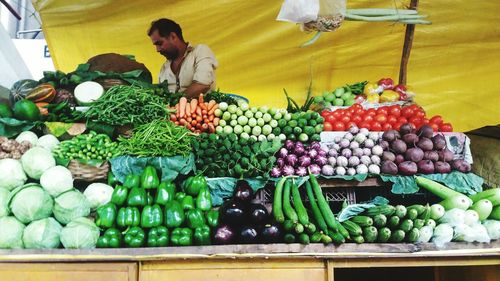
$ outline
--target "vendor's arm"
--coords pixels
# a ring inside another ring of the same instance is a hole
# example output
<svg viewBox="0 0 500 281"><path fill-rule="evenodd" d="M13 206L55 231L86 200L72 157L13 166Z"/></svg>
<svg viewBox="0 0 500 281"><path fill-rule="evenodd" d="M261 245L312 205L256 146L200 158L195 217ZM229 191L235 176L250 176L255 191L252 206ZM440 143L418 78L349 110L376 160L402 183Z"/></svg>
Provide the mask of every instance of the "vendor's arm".
<svg viewBox="0 0 500 281"><path fill-rule="evenodd" d="M195 51L195 56L196 56L194 68L193 82L185 91L186 95L190 97L197 97L201 93L205 93L215 86L216 81L215 70L218 65L218 63L213 53L208 46L204 45L198 45Z"/></svg>

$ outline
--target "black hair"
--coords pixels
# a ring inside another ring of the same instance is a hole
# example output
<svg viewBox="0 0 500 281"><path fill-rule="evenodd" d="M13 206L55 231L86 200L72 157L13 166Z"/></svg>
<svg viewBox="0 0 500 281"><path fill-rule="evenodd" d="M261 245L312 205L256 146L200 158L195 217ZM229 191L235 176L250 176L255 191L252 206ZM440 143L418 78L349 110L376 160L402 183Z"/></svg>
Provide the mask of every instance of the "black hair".
<svg viewBox="0 0 500 281"><path fill-rule="evenodd" d="M174 32L183 42L184 40L182 34L182 30L179 24L178 24L172 20L164 18L151 22L151 26L148 31L148 36L151 36L152 33L157 30L159 34L163 37L167 37L172 32Z"/></svg>

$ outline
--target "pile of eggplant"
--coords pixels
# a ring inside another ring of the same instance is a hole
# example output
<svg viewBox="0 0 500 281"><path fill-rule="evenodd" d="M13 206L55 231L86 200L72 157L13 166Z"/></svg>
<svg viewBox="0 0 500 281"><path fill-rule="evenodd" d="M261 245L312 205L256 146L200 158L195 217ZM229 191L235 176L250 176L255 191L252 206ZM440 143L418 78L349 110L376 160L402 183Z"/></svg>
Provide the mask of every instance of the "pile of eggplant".
<svg viewBox="0 0 500 281"><path fill-rule="evenodd" d="M277 243L282 242L282 232L281 225L275 222L266 207L255 199L253 190L245 180L238 181L232 198L224 203L220 208L219 225L214 231L213 242L220 245L235 244L258 244Z"/></svg>

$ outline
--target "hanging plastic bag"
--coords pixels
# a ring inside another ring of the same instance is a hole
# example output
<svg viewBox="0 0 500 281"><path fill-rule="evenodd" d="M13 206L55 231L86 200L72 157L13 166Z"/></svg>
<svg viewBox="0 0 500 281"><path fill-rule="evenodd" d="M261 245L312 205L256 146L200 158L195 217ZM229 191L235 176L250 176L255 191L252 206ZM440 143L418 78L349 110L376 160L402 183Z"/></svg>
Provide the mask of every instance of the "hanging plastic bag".
<svg viewBox="0 0 500 281"><path fill-rule="evenodd" d="M340 26L344 18L343 14L345 13L346 7L346 0L284 0L284 1L277 19L281 21L287 21L301 24L301 29L307 32L314 31L319 31L324 32L333 31Z"/></svg>

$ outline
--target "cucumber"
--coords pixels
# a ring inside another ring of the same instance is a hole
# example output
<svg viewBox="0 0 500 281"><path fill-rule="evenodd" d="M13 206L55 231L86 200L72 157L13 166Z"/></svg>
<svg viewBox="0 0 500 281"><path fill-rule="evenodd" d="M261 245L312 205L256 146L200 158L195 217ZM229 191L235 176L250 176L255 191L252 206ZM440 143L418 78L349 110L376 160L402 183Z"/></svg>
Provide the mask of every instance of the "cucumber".
<svg viewBox="0 0 500 281"><path fill-rule="evenodd" d="M438 220L445 214L445 210L443 206L439 204L433 204L430 208L430 218L434 220Z"/></svg>
<svg viewBox="0 0 500 281"><path fill-rule="evenodd" d="M406 233L410 231L413 227L413 221L409 219L406 219L402 221L399 227L400 230L402 230Z"/></svg>
<svg viewBox="0 0 500 281"><path fill-rule="evenodd" d="M285 234L283 239L285 243L291 244L289 243L294 243L296 238L294 234L290 233L286 233L288 234Z"/></svg>
<svg viewBox="0 0 500 281"><path fill-rule="evenodd" d="M362 227L372 226L373 224L373 220L371 217L360 215L359 215L351 218L350 220L355 223Z"/></svg>
<svg viewBox="0 0 500 281"><path fill-rule="evenodd" d="M395 207L391 205L379 205L381 206L376 206L368 209L362 214L369 216L374 216L380 214L382 214L386 216L392 216L395 211Z"/></svg>
<svg viewBox="0 0 500 281"><path fill-rule="evenodd" d="M345 239L343 235L342 234L338 232L334 232L333 230L329 230L328 233L328 235L332 240L334 244L340 244L345 243Z"/></svg>
<svg viewBox="0 0 500 281"><path fill-rule="evenodd" d="M310 242L313 243L317 243L321 242L321 239L323 235L321 232L316 232L310 236Z"/></svg>
<svg viewBox="0 0 500 281"><path fill-rule="evenodd" d="M398 230L400 229L393 231L391 234L389 241L395 243L399 243L403 241L405 237L405 232L402 230Z"/></svg>
<svg viewBox="0 0 500 281"><path fill-rule="evenodd" d="M358 236L362 235L362 228L357 224L349 220L345 221L340 223L344 226L344 227L349 233L350 235L354 236Z"/></svg>
<svg viewBox="0 0 500 281"><path fill-rule="evenodd" d="M310 239L309 235L305 234L307 233L303 233L299 235L299 243L305 245L306 245L310 243Z"/></svg>
<svg viewBox="0 0 500 281"><path fill-rule="evenodd" d="M353 236L351 240L356 243L359 244L361 244L365 242L364 238L362 237L364 236L359 235L361 236Z"/></svg>
<svg viewBox="0 0 500 281"><path fill-rule="evenodd" d="M396 229L399 225L400 221L400 218L398 216L394 215L390 217L388 221L387 226L392 229Z"/></svg>
<svg viewBox="0 0 500 281"><path fill-rule="evenodd" d="M380 229L379 228L377 238L377 242L381 243L385 243L388 242L391 236L391 231L389 228L385 227L384 227Z"/></svg>
<svg viewBox="0 0 500 281"><path fill-rule="evenodd" d="M312 223L310 223L304 226L305 227L305 231L309 234L311 235L317 231L317 226Z"/></svg>
<svg viewBox="0 0 500 281"><path fill-rule="evenodd" d="M488 218L493 210L493 206L490 200L486 199L482 199L477 201L469 208L477 212L479 216L479 220L482 221Z"/></svg>
<svg viewBox="0 0 500 281"><path fill-rule="evenodd" d="M376 241L377 240L378 230L373 226L370 226L363 228L363 236L365 241L369 243L372 243Z"/></svg>
<svg viewBox="0 0 500 281"><path fill-rule="evenodd" d="M292 182L292 197L295 209L298 216L298 221L305 226L309 225L309 217L307 213L307 211L303 204L300 194L298 185L296 184L294 180Z"/></svg>
<svg viewBox="0 0 500 281"><path fill-rule="evenodd" d="M417 219L413 221L413 224L414 228L420 229L421 228L425 225L425 220L421 219Z"/></svg>
<svg viewBox="0 0 500 281"><path fill-rule="evenodd" d="M500 220L500 206L495 206L497 207L494 207L489 217L487 218L495 220Z"/></svg>
<svg viewBox="0 0 500 281"><path fill-rule="evenodd" d="M500 205L500 188L492 188L469 196L470 199L475 203L480 200L482 199L486 199L490 200L494 207Z"/></svg>
<svg viewBox="0 0 500 281"><path fill-rule="evenodd" d="M311 185L315 195L318 202L318 206L325 221L327 226L332 229L338 231L337 227L340 225L336 219L331 209L322 192L321 188L318 183L316 178L314 174L309 174L310 178Z"/></svg>
<svg viewBox="0 0 500 281"><path fill-rule="evenodd" d="M406 218L412 220L416 219L418 216L418 211L415 209L408 209L407 211Z"/></svg>
<svg viewBox="0 0 500 281"><path fill-rule="evenodd" d="M386 216L382 214L379 214L373 217L373 225L377 227L378 228L384 227L385 226L387 222L387 218Z"/></svg>
<svg viewBox="0 0 500 281"><path fill-rule="evenodd" d="M324 244L329 244L333 242L332 238L325 234L322 234L321 241Z"/></svg>
<svg viewBox="0 0 500 281"><path fill-rule="evenodd" d="M328 232L327 231L327 226L325 221L318 206L313 192L312 187L309 181L306 181L305 186L306 184L306 192L309 199L309 201L312 213L315 220L319 228L324 233Z"/></svg>
<svg viewBox="0 0 500 281"><path fill-rule="evenodd" d="M284 223L285 219L285 218L282 207L283 187L284 184L286 180L286 176L280 179L280 180L276 185L274 194L273 209L272 211L274 215L275 220L279 223Z"/></svg>
<svg viewBox="0 0 500 281"><path fill-rule="evenodd" d="M298 216L296 212L291 205L291 191L292 185L288 179L287 179L284 184L283 193L283 211L285 215L286 218L291 220L295 222L298 222Z"/></svg>
<svg viewBox="0 0 500 281"><path fill-rule="evenodd" d="M415 210L417 211L417 215L420 216L426 209L426 207L425 206L420 204L415 204L417 205L412 205L407 207L408 212L410 210Z"/></svg>
<svg viewBox="0 0 500 281"><path fill-rule="evenodd" d="M294 229L295 233L300 234L304 232L304 230L305 230L303 225L299 223L296 223Z"/></svg>
<svg viewBox="0 0 500 281"><path fill-rule="evenodd" d="M296 224L296 223L291 220L285 220L285 222L283 224L283 229L287 232L289 232L293 230Z"/></svg>
<svg viewBox="0 0 500 281"><path fill-rule="evenodd" d="M414 243L417 242L420 236L420 231L418 229L414 228L407 233L406 241L410 243Z"/></svg>
<svg viewBox="0 0 500 281"><path fill-rule="evenodd" d="M466 196L462 194L460 194L453 197L448 198L440 202L439 204L443 206L446 211L456 208L462 209L463 210L467 210L471 205L471 200Z"/></svg>
<svg viewBox="0 0 500 281"><path fill-rule="evenodd" d="M401 219L405 217L407 213L407 210L405 206L401 205L398 205L394 208L396 208L395 211L394 215L395 215Z"/></svg>

